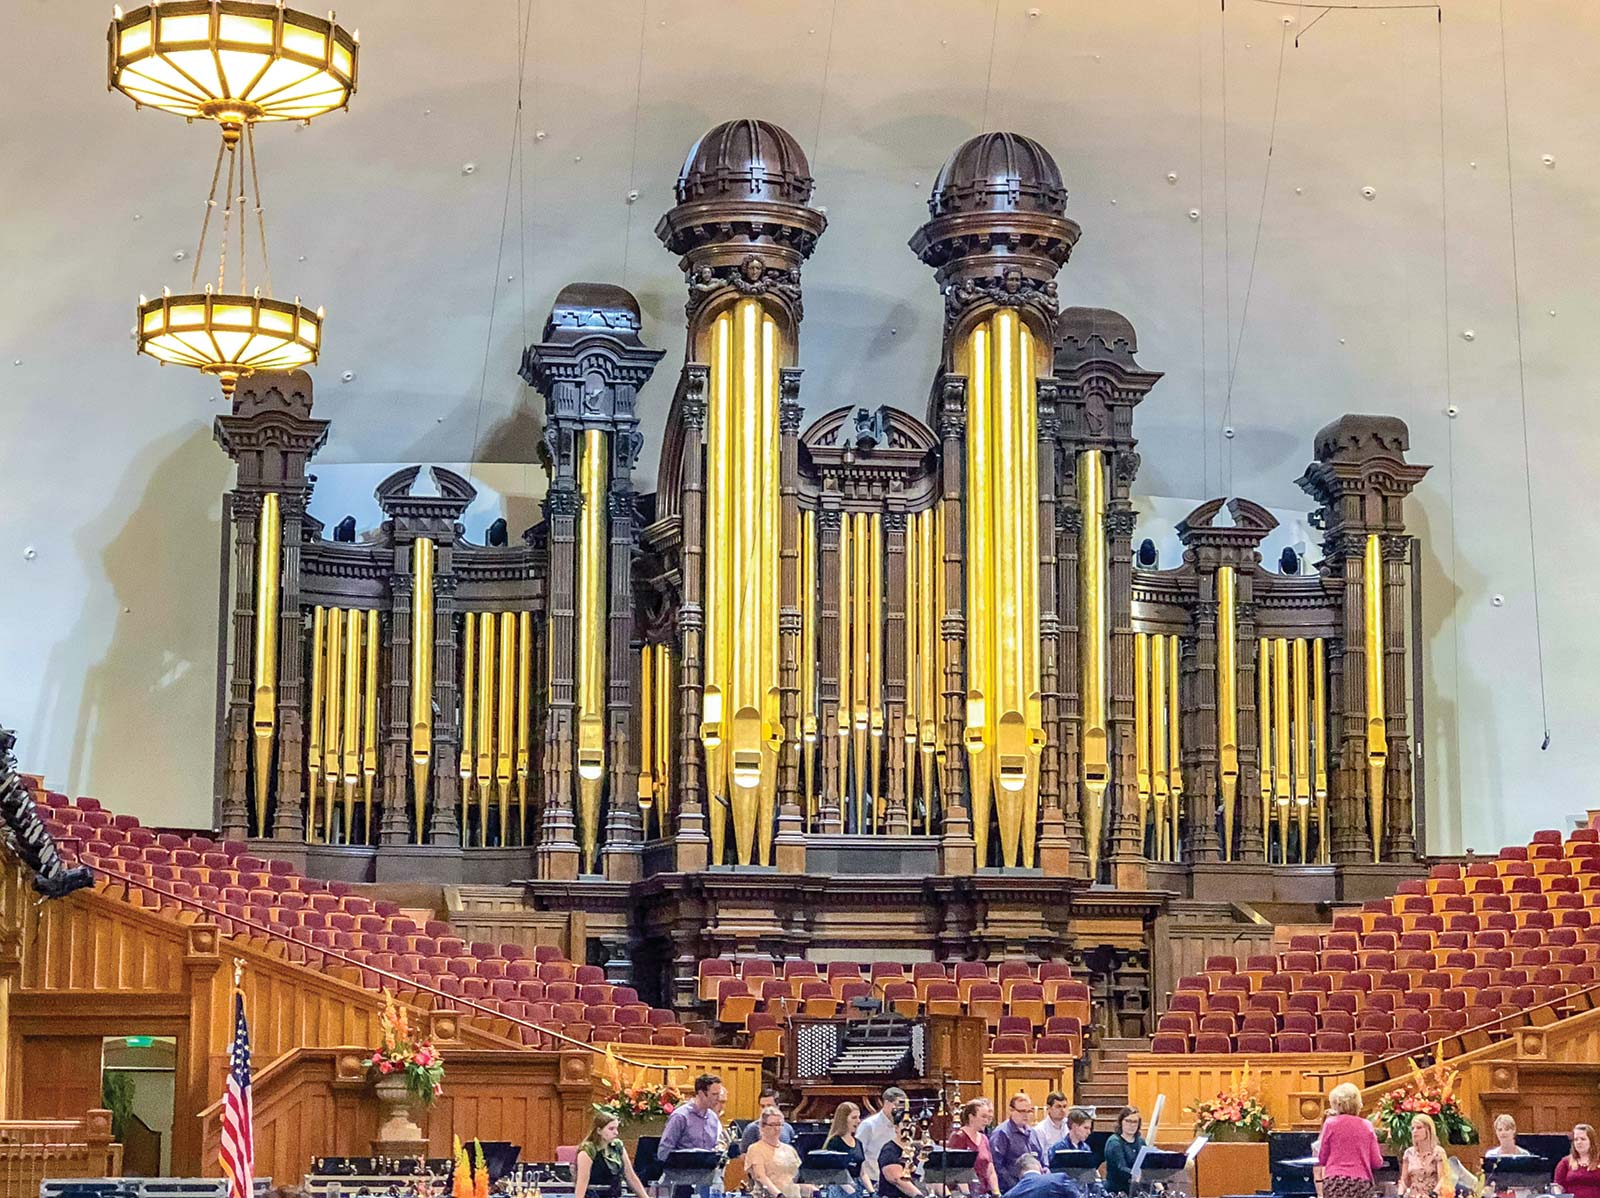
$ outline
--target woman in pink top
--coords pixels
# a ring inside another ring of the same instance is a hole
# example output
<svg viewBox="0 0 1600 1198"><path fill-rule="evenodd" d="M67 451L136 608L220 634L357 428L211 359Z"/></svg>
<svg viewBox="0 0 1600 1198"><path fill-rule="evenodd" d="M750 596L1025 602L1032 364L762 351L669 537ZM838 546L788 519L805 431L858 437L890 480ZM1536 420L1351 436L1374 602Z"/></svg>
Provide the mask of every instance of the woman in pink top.
<svg viewBox="0 0 1600 1198"><path fill-rule="evenodd" d="M1600 1194L1600 1159L1597 1155L1594 1128L1588 1124L1579 1124L1574 1127L1571 1138L1572 1145L1570 1155L1561 1159L1555 1170L1554 1179L1567 1192L1578 1198L1597 1198Z"/></svg>
<svg viewBox="0 0 1600 1198"><path fill-rule="evenodd" d="M970 1189L973 1194L999 1195L1000 1191L986 1129L993 1120L993 1104L987 1098L976 1098L964 1104L960 1112L960 1127L949 1136L947 1143L948 1148L977 1151L977 1159L975 1165L976 1181Z"/></svg>
<svg viewBox="0 0 1600 1198"><path fill-rule="evenodd" d="M1332 1113L1322 1126L1317 1159L1322 1178L1321 1195L1325 1198L1370 1198L1375 1191L1372 1175L1385 1164L1372 1124L1360 1117L1360 1091L1355 1085L1347 1083L1336 1087L1328 1096Z"/></svg>

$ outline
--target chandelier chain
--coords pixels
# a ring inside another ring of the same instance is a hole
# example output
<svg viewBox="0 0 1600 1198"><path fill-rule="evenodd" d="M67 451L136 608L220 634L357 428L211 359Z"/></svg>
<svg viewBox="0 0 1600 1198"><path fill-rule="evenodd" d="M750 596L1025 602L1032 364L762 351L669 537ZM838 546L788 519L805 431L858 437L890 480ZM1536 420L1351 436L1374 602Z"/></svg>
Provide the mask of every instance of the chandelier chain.
<svg viewBox="0 0 1600 1198"><path fill-rule="evenodd" d="M230 152L224 204L217 291L221 293L226 291L225 279L227 254L232 212L234 189L235 158Z"/></svg>
<svg viewBox="0 0 1600 1198"><path fill-rule="evenodd" d="M214 167L213 175L205 207L202 225L191 276L191 289L198 288L198 274L204 254L204 250L210 219L214 209L218 182L221 174L222 159L226 149L225 143L219 141L218 155Z"/></svg>
<svg viewBox="0 0 1600 1198"><path fill-rule="evenodd" d="M255 199L255 211L258 227L262 261L262 271L265 282L266 292L269 296L274 295L267 248L264 209L259 182L259 178L252 124L246 126L246 135L251 177L251 184Z"/></svg>

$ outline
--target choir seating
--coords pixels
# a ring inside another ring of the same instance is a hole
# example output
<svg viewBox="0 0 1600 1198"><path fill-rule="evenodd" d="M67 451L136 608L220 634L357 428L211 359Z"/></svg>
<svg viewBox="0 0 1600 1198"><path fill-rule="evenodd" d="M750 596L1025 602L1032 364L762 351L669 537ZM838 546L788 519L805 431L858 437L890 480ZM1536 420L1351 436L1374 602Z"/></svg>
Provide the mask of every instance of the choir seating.
<svg viewBox="0 0 1600 1198"><path fill-rule="evenodd" d="M1470 1049L1507 1033L1522 1017L1544 1023L1595 1005L1600 974L1600 830L1591 825L1564 837L1557 831L1539 831L1530 844L1503 849L1495 859L1433 867L1428 877L1402 883L1394 896L1336 916L1328 933L1293 935L1284 952L1238 960L1227 956L1207 958L1203 972L1180 979L1157 1026L1151 1051L1161 1053L1358 1051L1372 1058L1412 1051L1445 1037L1458 1036Z"/></svg>
<svg viewBox="0 0 1600 1198"><path fill-rule="evenodd" d="M633 987L609 984L601 967L571 962L552 946L541 946L531 953L516 945L466 941L446 921L409 919L395 903L365 897L355 885L305 878L286 861L255 858L243 843L152 830L133 817L110 813L96 800L40 790L33 793L43 820L67 857L140 889L144 900L178 911L188 904L205 904L225 934L287 936L291 960L320 966L332 952L357 967L367 988L401 988L408 982L438 993L434 1005L484 1008L585 1042L709 1046L711 1038L682 1024L673 1012L645 1004ZM518 1026L523 1043L540 1044L538 1028Z"/></svg>

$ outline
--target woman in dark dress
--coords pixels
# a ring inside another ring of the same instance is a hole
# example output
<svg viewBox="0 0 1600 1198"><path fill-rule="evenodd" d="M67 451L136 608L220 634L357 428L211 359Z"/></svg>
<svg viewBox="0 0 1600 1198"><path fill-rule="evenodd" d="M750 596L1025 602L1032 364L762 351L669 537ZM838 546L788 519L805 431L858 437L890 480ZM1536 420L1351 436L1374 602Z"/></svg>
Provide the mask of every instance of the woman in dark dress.
<svg viewBox="0 0 1600 1198"><path fill-rule="evenodd" d="M1136 1108L1126 1107L1119 1113L1117 1132L1107 1140L1104 1151L1106 1190L1113 1194L1130 1192L1135 1180L1132 1174L1134 1163L1146 1142L1141 1133L1142 1116Z"/></svg>
<svg viewBox="0 0 1600 1198"><path fill-rule="evenodd" d="M923 1192L914 1179L911 1163L912 1149L908 1137L910 1133L910 1121L903 1119L895 1123L893 1137L881 1150L879 1158L879 1177L878 1198L922 1198Z"/></svg>
<svg viewBox="0 0 1600 1198"><path fill-rule="evenodd" d="M578 1146L574 1167L574 1198L621 1198L622 1185L625 1180L634 1198L647 1198L646 1192L619 1137L620 1123L616 1117L605 1113L596 1113L589 1133Z"/></svg>
<svg viewBox="0 0 1600 1198"><path fill-rule="evenodd" d="M861 1170L864 1160L864 1149L856 1138L856 1131L861 1121L860 1109L855 1103L846 1101L840 1103L835 1111L828 1135L822 1147L823 1151L845 1153L849 1158L847 1169L855 1189L859 1192L861 1188Z"/></svg>

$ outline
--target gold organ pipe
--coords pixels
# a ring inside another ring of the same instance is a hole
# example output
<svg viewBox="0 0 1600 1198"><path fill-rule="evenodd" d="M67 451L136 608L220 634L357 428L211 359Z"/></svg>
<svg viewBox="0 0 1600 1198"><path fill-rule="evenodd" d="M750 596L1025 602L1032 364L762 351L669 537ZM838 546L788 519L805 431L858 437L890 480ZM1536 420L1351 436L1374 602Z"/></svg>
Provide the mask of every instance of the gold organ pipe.
<svg viewBox="0 0 1600 1198"><path fill-rule="evenodd" d="M1026 714L1028 687L1024 594L1027 584L1026 552L1024 431L1019 314L1015 308L1001 308L991 317L993 377L989 398L993 408L995 502L994 517L992 592L998 616L992 674L998 709L993 720L996 801L1002 860L1006 866L1018 865L1031 744Z"/></svg>
<svg viewBox="0 0 1600 1198"><path fill-rule="evenodd" d="M1258 684L1259 772L1264 844L1270 861L1270 846L1273 834L1272 759L1272 657L1270 640L1262 637L1258 642Z"/></svg>
<svg viewBox="0 0 1600 1198"><path fill-rule="evenodd" d="M1297 828L1299 837L1299 860L1303 863L1308 861L1308 839L1311 793L1309 758L1309 708L1308 645L1305 638L1295 638L1292 643L1293 699L1293 737L1294 789Z"/></svg>
<svg viewBox="0 0 1600 1198"><path fill-rule="evenodd" d="M412 542L412 607L410 690L411 717L410 724L415 832L417 844L426 840L425 813L432 752L433 719L432 712L434 616L434 580L436 549L433 539L423 537Z"/></svg>
<svg viewBox="0 0 1600 1198"><path fill-rule="evenodd" d="M1289 668L1289 652L1287 638L1279 637L1272 640L1274 667L1274 793L1278 814L1282 859L1287 864L1289 860L1289 845L1290 813L1293 800L1292 785L1290 706L1291 679Z"/></svg>
<svg viewBox="0 0 1600 1198"><path fill-rule="evenodd" d="M840 767L839 776L841 819L843 818L844 800L849 767L849 739L853 722L851 717L852 687L851 671L852 655L850 614L851 606L853 549L851 543L851 516L842 512L839 532L838 557L839 592L838 597L838 658L839 696L836 714L836 731L840 739Z"/></svg>
<svg viewBox="0 0 1600 1198"><path fill-rule="evenodd" d="M1081 766L1085 797L1083 815L1092 878L1097 875L1101 851L1105 793L1109 782L1107 722L1107 638L1109 629L1106 568L1104 458L1098 449L1080 452L1077 462L1079 499L1082 514L1080 540L1079 582L1080 588L1079 621L1082 722Z"/></svg>
<svg viewBox="0 0 1600 1198"><path fill-rule="evenodd" d="M946 550L946 502L941 498L935 506L933 535L936 548L931 565L934 571L933 595L935 612L933 634L935 638L937 682L935 692L942 697L944 691L948 654L943 634L942 624L947 607L945 556ZM934 727L935 761L940 768L945 764L948 747L945 711L941 703Z"/></svg>
<svg viewBox="0 0 1600 1198"><path fill-rule="evenodd" d="M1149 822L1152 794L1151 777L1152 667L1150 651L1150 636L1146 633L1135 633L1134 648L1135 699L1135 771L1139 810L1140 845ZM1157 846L1151 855L1158 856L1159 851Z"/></svg>
<svg viewBox="0 0 1600 1198"><path fill-rule="evenodd" d="M460 818L460 835L462 845L468 844L468 826L472 792L477 730L475 711L479 668L477 660L478 613L466 612L463 618L463 667L461 689L461 742L459 760L461 813Z"/></svg>
<svg viewBox="0 0 1600 1198"><path fill-rule="evenodd" d="M776 807L778 764L785 738L779 682L779 588L781 557L780 498L781 451L779 381L779 331L777 321L764 310L761 315L761 342L759 411L761 434L759 469L761 510L760 527L761 558L757 566L761 587L759 614L759 651L762 743L759 786L754 833L757 864L769 864Z"/></svg>
<svg viewBox="0 0 1600 1198"><path fill-rule="evenodd" d="M594 870L599 840L599 819L605 770L605 645L608 605L605 558L607 546L608 437L602 429L584 429L578 478L582 503L579 521L576 670L578 722L577 733L578 818L583 862L588 873Z"/></svg>
<svg viewBox="0 0 1600 1198"><path fill-rule="evenodd" d="M920 602L919 593L920 571L916 513L909 513L906 518L904 566L904 602L905 624L903 734L905 744L903 786L910 826L916 825L917 744L920 724L919 637Z"/></svg>
<svg viewBox="0 0 1600 1198"><path fill-rule="evenodd" d="M800 680L802 764L806 829L814 830L817 816L817 802L815 770L819 734L817 705L818 553L816 511L807 509L803 514L801 537L801 609L802 615Z"/></svg>
<svg viewBox="0 0 1600 1198"><path fill-rule="evenodd" d="M500 844L508 845L509 813L513 772L517 633L517 612L503 611L500 615L500 640L499 687L497 716L496 765L497 799L499 807Z"/></svg>
<svg viewBox="0 0 1600 1198"><path fill-rule="evenodd" d="M654 669L655 647L647 643L641 647L639 669L640 686L639 691L640 716L639 769L637 788L643 834L648 840L651 809L655 798L654 768L656 753L654 700L655 696Z"/></svg>
<svg viewBox="0 0 1600 1198"><path fill-rule="evenodd" d="M885 716L882 695L882 662L884 642L883 577L883 535L881 514L871 513L869 520L869 600L866 627L870 638L868 652L869 748L870 791L872 798L872 831L881 830L886 812L881 793L882 779L881 763Z"/></svg>
<svg viewBox="0 0 1600 1198"><path fill-rule="evenodd" d="M480 845L486 847L490 844L489 825L491 792L493 776L493 755L496 639L497 625L493 612L483 612L478 619L476 726L474 761L478 800Z"/></svg>
<svg viewBox="0 0 1600 1198"><path fill-rule="evenodd" d="M762 386L760 359L761 310L758 301L743 298L734 307L735 392L737 435L731 456L732 472L730 500L733 510L732 560L731 565L734 628L730 699L730 737L733 822L739 863L753 861L754 835L760 784L764 733L762 715L761 604L762 584L761 487L762 427L758 399Z"/></svg>
<svg viewBox="0 0 1600 1198"><path fill-rule="evenodd" d="M991 761L994 745L994 621L1000 617L995 605L992 551L992 505L996 497L991 484L994 434L990 393L992 348L990 327L982 322L971 330L967 347L968 413L965 509L967 518L966 539L967 690L964 738L968 759L972 826L978 867L987 866L990 821L993 808Z"/></svg>
<svg viewBox="0 0 1600 1198"><path fill-rule="evenodd" d="M366 611L366 634L364 678L365 686L362 737L362 784L363 808L362 843L371 843L373 839L372 819L375 784L378 767L377 736L378 712L378 673L380 626L379 615L376 609Z"/></svg>
<svg viewBox="0 0 1600 1198"><path fill-rule="evenodd" d="M1038 480L1037 367L1036 346L1032 331L1013 309L1000 310L1015 321L1021 390L1018 397L1020 448L1020 474L1017 501L1020 538L1014 549L1020 565L1020 590L1023 714L1026 735L1021 810L1020 864L1034 866L1038 826L1040 770L1045 737L1039 656L1040 634L1039 578L1040 544Z"/></svg>
<svg viewBox="0 0 1600 1198"><path fill-rule="evenodd" d="M1232 859L1239 776L1238 697L1238 664L1236 580L1233 566L1223 565L1216 570L1215 583L1217 606L1216 642L1216 677L1219 779L1222 796L1223 820L1223 860Z"/></svg>
<svg viewBox="0 0 1600 1198"><path fill-rule="evenodd" d="M660 835L669 836L673 794L671 747L673 722L671 718L673 690L673 665L670 647L665 644L655 645L656 657L654 675L656 690L655 706L657 714L655 734L656 769L657 821Z"/></svg>
<svg viewBox="0 0 1600 1198"><path fill-rule="evenodd" d="M1323 863L1330 861L1326 815L1328 791L1326 766L1327 762L1327 721L1325 640L1319 636L1313 640L1313 667L1312 712L1313 741L1312 758L1313 778L1312 782L1316 805L1316 822L1319 836L1318 859Z"/></svg>
<svg viewBox="0 0 1600 1198"><path fill-rule="evenodd" d="M730 474L732 443L732 312L718 314L711 328L709 360L710 398L706 457L707 475L707 524L705 604L706 641L701 734L705 755L708 816L712 864L721 864L725 858L726 828L726 758L729 674L733 636L733 595L729 561L732 533Z"/></svg>
<svg viewBox="0 0 1600 1198"><path fill-rule="evenodd" d="M1166 706L1168 701L1166 637L1160 634L1150 636L1150 773L1153 815L1153 850L1155 860L1168 861L1175 857L1168 847L1168 806L1169 802L1167 724Z"/></svg>
<svg viewBox="0 0 1600 1198"><path fill-rule="evenodd" d="M1170 831L1171 859L1178 860L1180 856L1181 836L1181 801L1184 790L1181 762L1180 726L1181 722L1180 695L1180 644L1178 635L1169 635L1167 639L1168 661L1167 671L1168 685L1168 743L1170 815L1171 827Z"/></svg>
<svg viewBox="0 0 1600 1198"><path fill-rule="evenodd" d="M256 568L256 602L254 636L254 678L252 716L255 776L254 783L257 836L267 837L267 808L272 775L271 754L276 724L276 692L281 582L282 527L279 494L269 491L262 496Z"/></svg>
<svg viewBox="0 0 1600 1198"><path fill-rule="evenodd" d="M334 843L334 805L341 774L340 752L343 736L343 677L344 651L343 647L345 622L339 609L331 609L327 620L327 658L324 677L325 687L323 778L324 789L323 816L323 833L325 842Z"/></svg>
<svg viewBox="0 0 1600 1198"><path fill-rule="evenodd" d="M362 688L361 671L363 662L362 639L364 624L363 613L355 608L345 611L345 679L343 725L344 731L341 758L343 794L342 816L343 822L342 833L345 844L353 843L353 823L355 794L361 775L360 745L362 704Z"/></svg>
<svg viewBox="0 0 1600 1198"><path fill-rule="evenodd" d="M1373 862L1381 861L1383 844L1384 788L1387 749L1384 704L1384 637L1382 595L1382 566L1380 540L1376 534L1369 534L1366 542L1363 580L1365 607L1366 718L1368 773L1368 796Z"/></svg>
<svg viewBox="0 0 1600 1198"><path fill-rule="evenodd" d="M851 622L852 662L851 677L852 735L854 794L857 833L866 832L866 767L868 730L870 725L869 668L869 637L867 590L870 573L869 515L857 512L853 517L852 617Z"/></svg>
<svg viewBox="0 0 1600 1198"><path fill-rule="evenodd" d="M308 787L310 816L307 822L306 835L308 841L315 841L316 817L320 787L322 746L323 684L327 609L319 604L313 607L310 690L307 737Z"/></svg>
<svg viewBox="0 0 1600 1198"><path fill-rule="evenodd" d="M516 745L517 813L518 843L526 843L527 815L527 790L530 767L530 736L532 693L532 613L525 610L517 613L518 636Z"/></svg>
<svg viewBox="0 0 1600 1198"><path fill-rule="evenodd" d="M939 608L937 600L942 572L935 556L937 509L929 509L919 514L917 521L919 582L919 646L918 650L921 724L919 730L919 744L924 804L924 833L931 834L935 792L936 751L942 743L942 716L938 706L938 694L944 689L940 664Z"/></svg>

